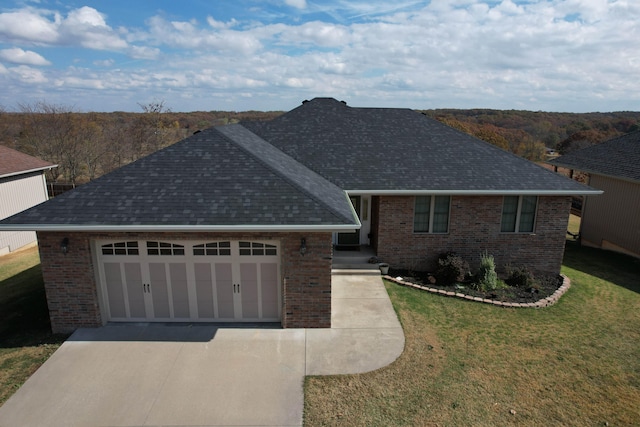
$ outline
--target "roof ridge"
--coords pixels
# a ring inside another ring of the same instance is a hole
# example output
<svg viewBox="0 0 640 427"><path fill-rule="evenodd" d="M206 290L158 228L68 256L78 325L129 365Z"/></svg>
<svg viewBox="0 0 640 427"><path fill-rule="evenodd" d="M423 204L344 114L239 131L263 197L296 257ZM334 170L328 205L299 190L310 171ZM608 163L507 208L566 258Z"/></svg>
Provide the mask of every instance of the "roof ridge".
<svg viewBox="0 0 640 427"><path fill-rule="evenodd" d="M213 128L242 150L308 196L325 207L337 218L344 220L352 221L354 217L346 191L285 153L248 129L240 124L230 124ZM338 202L337 193L341 195L340 203L348 203L351 212L340 211L337 206L327 202L327 197L331 198L333 202ZM306 180L294 179L306 176L311 179ZM324 197L319 193L325 191ZM301 176L300 172L305 172Z"/></svg>

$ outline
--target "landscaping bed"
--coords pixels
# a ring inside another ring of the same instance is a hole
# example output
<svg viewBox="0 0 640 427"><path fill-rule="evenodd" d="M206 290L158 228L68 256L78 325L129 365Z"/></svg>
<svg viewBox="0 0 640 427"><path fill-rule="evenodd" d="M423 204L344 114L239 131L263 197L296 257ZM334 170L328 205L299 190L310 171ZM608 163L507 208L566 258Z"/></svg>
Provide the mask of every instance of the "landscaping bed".
<svg viewBox="0 0 640 427"><path fill-rule="evenodd" d="M460 283L452 284L439 284L434 274L427 272L420 272L390 268L388 275L391 278L398 278L402 281L433 289L441 290L444 292L452 292L456 294L461 294L488 300L515 303L533 303L550 297L555 294L563 284L564 280L563 276L549 276L540 278L536 278L536 283L532 286L527 288L507 285L505 287L488 291L484 291L474 288L472 281L464 281Z"/></svg>

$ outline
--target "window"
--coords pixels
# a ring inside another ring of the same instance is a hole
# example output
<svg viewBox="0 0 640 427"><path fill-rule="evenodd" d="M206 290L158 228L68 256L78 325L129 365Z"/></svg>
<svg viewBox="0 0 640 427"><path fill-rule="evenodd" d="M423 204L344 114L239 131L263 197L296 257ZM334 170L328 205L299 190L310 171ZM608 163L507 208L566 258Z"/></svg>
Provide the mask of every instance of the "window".
<svg viewBox="0 0 640 427"><path fill-rule="evenodd" d="M239 241L239 255L252 255L256 256L261 255L277 255L277 250L275 245L265 244L263 243Z"/></svg>
<svg viewBox="0 0 640 427"><path fill-rule="evenodd" d="M147 255L185 255L184 247L185 246L173 243L161 242L147 241Z"/></svg>
<svg viewBox="0 0 640 427"><path fill-rule="evenodd" d="M197 256L201 256L205 255L210 256L226 256L231 255L230 242L226 241L227 242L214 242L196 245L193 248L193 254Z"/></svg>
<svg viewBox="0 0 640 427"><path fill-rule="evenodd" d="M128 242L121 242L109 244L102 245L102 255L139 255L138 245L138 241L130 241Z"/></svg>
<svg viewBox="0 0 640 427"><path fill-rule="evenodd" d="M505 196L503 203L501 232L511 232L530 233L534 231L535 218L537 203L537 196Z"/></svg>
<svg viewBox="0 0 640 427"><path fill-rule="evenodd" d="M417 196L415 200L414 221L414 232L419 233L448 233L448 227L450 204L450 196Z"/></svg>

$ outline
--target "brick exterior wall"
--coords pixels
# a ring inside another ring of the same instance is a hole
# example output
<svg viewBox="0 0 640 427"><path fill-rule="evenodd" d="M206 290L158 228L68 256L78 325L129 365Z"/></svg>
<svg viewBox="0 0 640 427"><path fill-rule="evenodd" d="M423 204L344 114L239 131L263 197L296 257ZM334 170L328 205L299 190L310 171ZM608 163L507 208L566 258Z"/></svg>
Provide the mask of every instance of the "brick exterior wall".
<svg viewBox="0 0 640 427"><path fill-rule="evenodd" d="M69 333L80 327L98 327L105 323L100 310L98 294L99 290L91 247L91 241L110 239L135 240L160 240L164 241L187 240L275 240L280 242L282 292L282 326L286 328L331 328L331 273L332 233L121 233L39 232L38 236L40 255L52 329L56 333ZM69 251L64 255L59 246L65 237L69 239ZM300 253L300 241L305 237L307 250L303 257Z"/></svg>
<svg viewBox="0 0 640 427"><path fill-rule="evenodd" d="M481 253L485 251L494 256L498 271L502 270L507 263L516 266L525 265L536 274L559 274L562 261L571 200L569 196L539 197L534 233L500 233L503 196L452 196L450 209L449 232L444 234L413 233L413 222L415 196L379 196L373 206L378 205L378 226L375 232L378 258L394 267L424 271L434 271L439 253L454 251L468 261L473 270L478 267Z"/></svg>

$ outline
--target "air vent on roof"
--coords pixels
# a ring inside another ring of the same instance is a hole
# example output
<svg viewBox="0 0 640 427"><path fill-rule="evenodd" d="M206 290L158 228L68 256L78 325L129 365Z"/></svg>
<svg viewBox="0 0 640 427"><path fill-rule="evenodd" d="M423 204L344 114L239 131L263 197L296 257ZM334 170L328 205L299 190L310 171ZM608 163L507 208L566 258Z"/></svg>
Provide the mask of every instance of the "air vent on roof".
<svg viewBox="0 0 640 427"><path fill-rule="evenodd" d="M198 130L194 132L193 135L197 134L201 132L201 130Z"/></svg>
<svg viewBox="0 0 640 427"><path fill-rule="evenodd" d="M302 103L303 105L311 101L307 100L303 100Z"/></svg>
<svg viewBox="0 0 640 427"><path fill-rule="evenodd" d="M346 101L343 100L339 101L345 105L347 105Z"/></svg>

